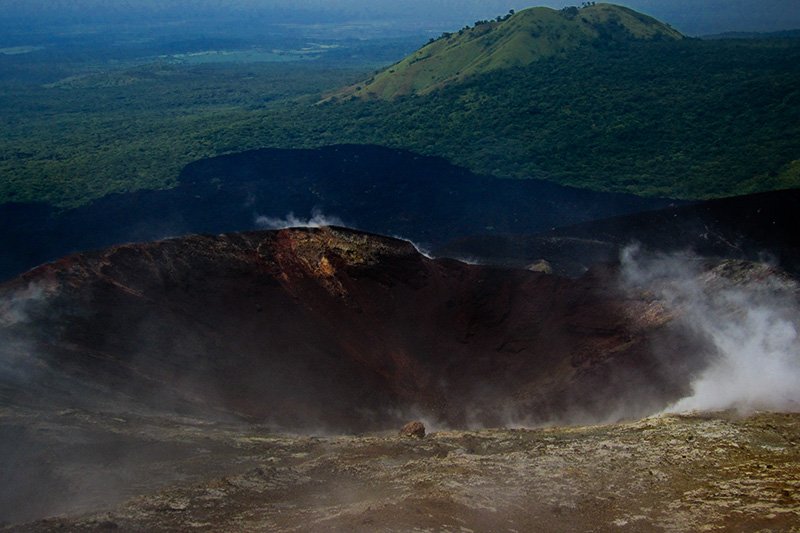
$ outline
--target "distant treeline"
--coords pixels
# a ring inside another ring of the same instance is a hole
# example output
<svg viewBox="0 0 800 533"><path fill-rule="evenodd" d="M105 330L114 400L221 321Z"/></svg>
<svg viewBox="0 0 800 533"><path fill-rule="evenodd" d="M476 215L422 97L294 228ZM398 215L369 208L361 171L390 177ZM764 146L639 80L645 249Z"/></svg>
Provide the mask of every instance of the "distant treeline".
<svg viewBox="0 0 800 533"><path fill-rule="evenodd" d="M476 172L516 178L539 177L559 183L600 190L685 198L705 198L800 186L800 143L800 40L687 40L682 42L610 43L586 48L528 66L477 76L427 95L402 97L390 102L357 100L317 104L325 92L369 76L361 72L311 66L236 64L204 67L153 65L73 77L43 88L6 78L0 98L4 136L0 140L0 200L41 200L72 206L114 191L172 186L181 167L198 158L260 147L314 147L343 143L371 143L442 156Z"/></svg>

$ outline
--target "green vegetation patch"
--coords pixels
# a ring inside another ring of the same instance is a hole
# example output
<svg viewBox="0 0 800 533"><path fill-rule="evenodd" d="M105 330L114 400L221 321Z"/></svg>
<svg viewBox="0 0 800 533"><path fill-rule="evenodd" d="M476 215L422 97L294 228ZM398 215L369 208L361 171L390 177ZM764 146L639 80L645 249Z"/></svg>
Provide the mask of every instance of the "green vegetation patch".
<svg viewBox="0 0 800 533"><path fill-rule="evenodd" d="M285 114L298 105L286 101L299 95L338 87L363 75L363 69L333 68L313 64L239 63L194 66L156 63L120 69L89 68L43 85L5 80L0 93L0 130L0 201L44 201L65 206L76 205L112 192L123 192L146 188L162 188L174 185L181 168L190 162L208 156L263 146L271 141L250 128L254 118L268 116L273 107L281 105Z"/></svg>
<svg viewBox="0 0 800 533"><path fill-rule="evenodd" d="M79 204L109 193L175 185L180 168L199 158L260 147L305 148L342 143L372 143L437 155L481 173L514 178L540 178L589 189L686 198L707 198L800 186L800 40L738 40L701 41L687 40L656 42L601 42L526 65L474 75L421 96L319 103L322 94L364 78L363 69L328 68L314 63L201 65L152 64L125 69L67 72L59 79L36 85L5 79L0 92L0 202L41 200L64 206Z"/></svg>

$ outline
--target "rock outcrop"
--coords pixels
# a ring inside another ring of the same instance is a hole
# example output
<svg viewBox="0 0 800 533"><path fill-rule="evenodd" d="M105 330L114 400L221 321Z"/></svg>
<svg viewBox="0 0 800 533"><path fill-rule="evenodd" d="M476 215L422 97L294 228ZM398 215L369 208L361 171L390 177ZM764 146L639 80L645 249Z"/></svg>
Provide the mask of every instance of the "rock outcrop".
<svg viewBox="0 0 800 533"><path fill-rule="evenodd" d="M425 437L426 432L425 427L423 423L419 421L413 421L404 425L401 429L399 433L401 436L421 439Z"/></svg>

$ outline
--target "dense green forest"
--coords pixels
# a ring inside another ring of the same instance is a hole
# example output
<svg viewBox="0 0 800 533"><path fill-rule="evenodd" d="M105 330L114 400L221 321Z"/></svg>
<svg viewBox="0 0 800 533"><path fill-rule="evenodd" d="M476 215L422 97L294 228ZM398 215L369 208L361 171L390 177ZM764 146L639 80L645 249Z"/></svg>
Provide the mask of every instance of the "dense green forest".
<svg viewBox="0 0 800 533"><path fill-rule="evenodd" d="M0 128L0 201L44 200L61 205L75 205L111 192L171 186L184 164L202 157L260 147L313 147L337 143L375 143L442 156L475 171L516 178L536 177L593 189L690 198L721 196L800 185L800 56L800 40L787 39L656 42L587 47L526 66L472 77L424 96L408 96L389 101L351 101L319 103L323 95L370 75L365 64L334 65L308 62L189 65L157 62L123 68L100 68L45 80L31 74L0 78Z"/></svg>
<svg viewBox="0 0 800 533"><path fill-rule="evenodd" d="M688 41L665 43L636 43L608 49L586 48L562 58L547 59L533 65L470 78L461 84L449 86L429 96L400 98L391 102L351 102L326 109L339 132L350 140L369 141L378 131L382 142L444 156L481 172L517 177L537 176L580 187L686 198L708 198L800 185L797 161L800 157L800 41Z"/></svg>
<svg viewBox="0 0 800 533"><path fill-rule="evenodd" d="M304 104L290 100L300 95L338 87L363 75L363 68L333 68L305 62L278 63L261 62L200 65L181 65L158 63L72 75L51 83L33 85L28 82L5 81L0 96L0 126L4 134L0 137L0 202L42 200L65 206L76 205L109 193L174 186L180 169L193 160L217 154L259 147L272 141L261 132L251 130L253 118L269 116L274 105L282 106L280 116L299 107L309 108L311 100Z"/></svg>

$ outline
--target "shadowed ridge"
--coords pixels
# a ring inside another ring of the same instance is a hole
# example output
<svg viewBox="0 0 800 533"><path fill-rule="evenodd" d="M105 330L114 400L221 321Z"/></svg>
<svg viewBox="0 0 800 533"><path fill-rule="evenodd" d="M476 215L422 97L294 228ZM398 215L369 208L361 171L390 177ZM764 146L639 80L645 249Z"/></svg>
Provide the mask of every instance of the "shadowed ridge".
<svg viewBox="0 0 800 533"><path fill-rule="evenodd" d="M623 248L635 242L654 252L669 253L691 250L701 256L773 262L794 276L800 275L800 239L795 229L800 223L800 189L790 189L711 200L688 205L672 207L567 226L536 234L477 235L457 240L434 251L438 255L464 257L491 264L519 267L544 259L549 262L555 272L564 275L581 276L592 264L617 260Z"/></svg>

